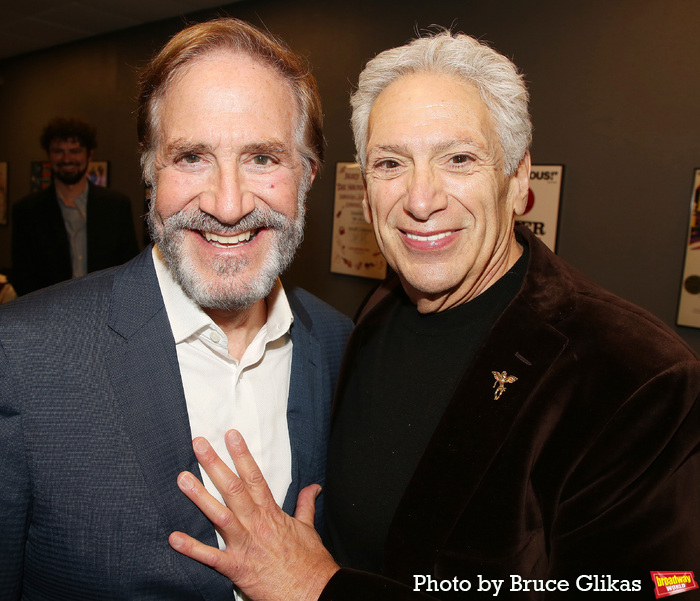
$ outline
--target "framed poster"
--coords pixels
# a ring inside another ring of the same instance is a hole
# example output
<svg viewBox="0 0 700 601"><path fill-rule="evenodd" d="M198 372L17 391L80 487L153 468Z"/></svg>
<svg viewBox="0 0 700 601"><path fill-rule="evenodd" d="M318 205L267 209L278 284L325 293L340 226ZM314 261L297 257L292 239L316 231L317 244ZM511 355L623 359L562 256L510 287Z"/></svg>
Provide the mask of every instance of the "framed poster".
<svg viewBox="0 0 700 601"><path fill-rule="evenodd" d="M677 319L677 324L683 326L700 327L700 169L694 169L693 183L690 202L690 209L688 233L686 241L685 257Z"/></svg>
<svg viewBox="0 0 700 601"><path fill-rule="evenodd" d="M52 181L51 166L48 161L32 161L30 165L30 191L33 192L39 191L50 186Z"/></svg>
<svg viewBox="0 0 700 601"><path fill-rule="evenodd" d="M564 165L532 165L527 206L524 214L516 219L516 222L526 226L546 244L551 251L556 252L559 220L560 204Z"/></svg>
<svg viewBox="0 0 700 601"><path fill-rule="evenodd" d="M52 173L50 161L32 161L30 168L30 191L33 192L41 190L50 186L52 182ZM88 162L87 178L94 184L107 187L109 180L109 161L92 161Z"/></svg>
<svg viewBox="0 0 700 601"><path fill-rule="evenodd" d="M364 188L360 167L357 163L339 162L336 167L333 231L330 271L336 273L378 279L383 279L386 274L386 262L377 245L372 226L365 221L362 208Z"/></svg>
<svg viewBox="0 0 700 601"><path fill-rule="evenodd" d="M87 177L89 181L96 185L107 187L109 182L109 161L90 161L88 165Z"/></svg>
<svg viewBox="0 0 700 601"><path fill-rule="evenodd" d="M0 162L0 225L8 225L8 202L7 198L8 182L8 162Z"/></svg>

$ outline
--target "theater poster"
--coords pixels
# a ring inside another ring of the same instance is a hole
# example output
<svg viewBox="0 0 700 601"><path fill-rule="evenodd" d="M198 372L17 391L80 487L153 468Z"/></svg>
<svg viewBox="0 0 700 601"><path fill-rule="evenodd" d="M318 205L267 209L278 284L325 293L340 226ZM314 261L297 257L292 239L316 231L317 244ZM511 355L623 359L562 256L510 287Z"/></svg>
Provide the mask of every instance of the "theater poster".
<svg viewBox="0 0 700 601"><path fill-rule="evenodd" d="M679 304L677 324L683 326L700 327L700 169L695 169L690 204L689 229L685 256L685 260Z"/></svg>
<svg viewBox="0 0 700 601"><path fill-rule="evenodd" d="M526 226L546 244L551 251L556 252L559 218L560 201L564 169L563 165L532 165L530 180L530 185L525 213L517 218L517 222Z"/></svg>
<svg viewBox="0 0 700 601"><path fill-rule="evenodd" d="M334 210L331 261L331 272L383 280L386 274L386 262L378 248L372 226L365 221L362 208L364 189L360 167L357 163L339 162L336 167Z"/></svg>

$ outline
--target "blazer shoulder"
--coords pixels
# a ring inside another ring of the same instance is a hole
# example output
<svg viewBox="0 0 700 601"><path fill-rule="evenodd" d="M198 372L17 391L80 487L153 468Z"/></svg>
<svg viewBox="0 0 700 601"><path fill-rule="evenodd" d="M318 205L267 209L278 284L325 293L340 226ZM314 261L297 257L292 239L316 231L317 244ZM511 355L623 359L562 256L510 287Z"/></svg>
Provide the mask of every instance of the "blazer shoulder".
<svg viewBox="0 0 700 601"><path fill-rule="evenodd" d="M539 241L530 236L527 241L530 249L530 260L525 280L516 300L524 301L544 322L549 324L567 337L574 348L595 347L599 355L607 357L611 360L637 355L647 357L646 363L666 364L681 361L697 361L695 353L666 323L646 310L604 288L564 260L551 252ZM634 348L641 352L630 352Z"/></svg>
<svg viewBox="0 0 700 601"><path fill-rule="evenodd" d="M23 295L11 302L0 306L0 322L28 319L31 323L37 322L53 330L52 322L60 315L72 322L87 318L96 313L109 312L114 298L132 306L143 306L152 296L160 298L149 246L135 257L122 265L93 272L81 278L66 281Z"/></svg>
<svg viewBox="0 0 700 601"><path fill-rule="evenodd" d="M569 327L573 325L580 334L587 332L598 340L603 354L611 354L623 357L631 355L646 357L648 361L660 364L682 362L697 362L697 356L691 348L671 327L658 317L647 310L615 294L593 282L586 277L573 275L570 281L574 283L573 292L575 296L576 311L570 316Z"/></svg>
<svg viewBox="0 0 700 601"><path fill-rule="evenodd" d="M96 349L105 335L109 336L107 325L109 319L110 299L113 279L110 274L102 274L97 277L65 282L24 295L15 300L0 307L0 345L16 365L24 364L23 371L41 365L49 371L68 354L80 348ZM90 366L83 366L89 372Z"/></svg>
<svg viewBox="0 0 700 601"><path fill-rule="evenodd" d="M307 329L317 335L322 335L330 331L343 334L347 336L353 327L352 320L347 316L316 296L301 288L294 286L285 286L284 290L295 317L301 319Z"/></svg>

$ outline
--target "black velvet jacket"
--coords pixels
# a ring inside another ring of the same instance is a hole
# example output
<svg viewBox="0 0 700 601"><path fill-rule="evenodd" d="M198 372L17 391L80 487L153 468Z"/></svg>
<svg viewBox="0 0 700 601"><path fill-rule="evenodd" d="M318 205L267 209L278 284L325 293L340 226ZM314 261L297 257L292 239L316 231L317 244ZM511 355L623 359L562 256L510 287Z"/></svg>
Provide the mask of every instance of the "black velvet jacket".
<svg viewBox="0 0 700 601"><path fill-rule="evenodd" d="M433 585L435 597L493 596L493 592L478 591L480 579L503 579L498 598L557 599L585 590L595 598L631 587L631 598L654 598L650 570L700 570L700 407L696 401L700 390L700 363L688 347L656 317L600 288L555 255L526 230L517 229L530 247L530 264L521 290L502 314L463 377L416 470L393 519L385 552L383 577L343 568L331 579L320 600L418 599L415 576L428 575L437 581L450 580L454 585ZM370 300L348 345L341 374L340 387L352 374L354 344L381 318L399 282L386 282ZM568 593L517 590L517 578L568 581ZM332 433L328 462L329 473L342 472L343 459ZM494 371L518 378L499 395ZM354 409L349 405L335 407L335 421Z"/></svg>

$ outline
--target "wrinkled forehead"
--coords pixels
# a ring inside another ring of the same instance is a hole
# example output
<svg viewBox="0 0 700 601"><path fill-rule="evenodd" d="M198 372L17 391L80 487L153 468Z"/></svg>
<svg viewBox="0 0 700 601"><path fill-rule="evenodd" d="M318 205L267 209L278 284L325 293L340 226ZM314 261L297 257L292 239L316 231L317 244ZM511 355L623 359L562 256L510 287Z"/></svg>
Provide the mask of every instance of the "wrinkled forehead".
<svg viewBox="0 0 700 601"><path fill-rule="evenodd" d="M220 66L225 69L226 65L245 65L255 68L258 72L258 82L248 84L252 89L264 86L275 87L275 94L282 98L288 106L293 107L294 123L299 121L299 109L293 87L279 71L259 58L241 50L235 49L222 48L211 50L178 66L169 76L154 104L154 112L162 119L166 116L169 105L183 94L196 96L200 85L195 77L187 77L192 71L204 65L213 66ZM225 80L222 80L221 93L224 94L226 89ZM230 83L236 83L234 79ZM162 121L160 125L162 130Z"/></svg>
<svg viewBox="0 0 700 601"><path fill-rule="evenodd" d="M431 138L436 144L443 144L449 139L469 139L498 153L501 149L495 129L492 113L475 84L460 76L440 72L420 71L398 77L385 87L375 100L369 112L366 154L369 154L374 144L399 141L403 138L410 138L414 144L421 141L427 144Z"/></svg>

